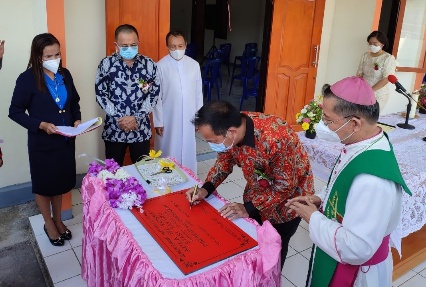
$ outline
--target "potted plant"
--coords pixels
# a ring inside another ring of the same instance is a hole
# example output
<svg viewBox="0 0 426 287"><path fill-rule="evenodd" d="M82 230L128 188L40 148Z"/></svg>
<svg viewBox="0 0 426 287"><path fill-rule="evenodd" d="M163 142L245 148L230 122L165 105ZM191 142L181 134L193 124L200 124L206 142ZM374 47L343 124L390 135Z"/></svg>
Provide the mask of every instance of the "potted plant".
<svg viewBox="0 0 426 287"><path fill-rule="evenodd" d="M314 127L314 125L320 121L322 116L322 96L318 96L311 100L308 104L304 106L300 112L296 114L296 123L301 125L302 128L305 132L305 137L312 139L316 137L316 133Z"/></svg>

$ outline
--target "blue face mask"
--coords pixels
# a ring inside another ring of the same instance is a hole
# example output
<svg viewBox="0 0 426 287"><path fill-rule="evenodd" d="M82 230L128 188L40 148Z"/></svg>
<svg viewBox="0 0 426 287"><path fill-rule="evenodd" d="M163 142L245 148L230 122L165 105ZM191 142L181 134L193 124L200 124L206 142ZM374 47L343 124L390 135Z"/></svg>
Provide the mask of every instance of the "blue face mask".
<svg viewBox="0 0 426 287"><path fill-rule="evenodd" d="M134 58L137 55L138 51L138 46L134 46L132 47L119 47L120 50L119 51L120 55L126 60L130 60Z"/></svg>
<svg viewBox="0 0 426 287"><path fill-rule="evenodd" d="M231 145L227 147L224 144L224 143L226 139L226 135L225 138L223 142L219 144L215 143L208 142L209 145L213 151L218 152L225 152L232 148L235 140L235 136Z"/></svg>

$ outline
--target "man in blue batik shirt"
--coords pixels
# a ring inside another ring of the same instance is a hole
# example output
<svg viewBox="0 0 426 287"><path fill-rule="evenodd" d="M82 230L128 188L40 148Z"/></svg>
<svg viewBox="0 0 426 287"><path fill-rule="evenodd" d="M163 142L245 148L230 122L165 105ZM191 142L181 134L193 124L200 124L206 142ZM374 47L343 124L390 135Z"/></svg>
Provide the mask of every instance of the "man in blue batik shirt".
<svg viewBox="0 0 426 287"><path fill-rule="evenodd" d="M95 84L96 100L106 114L105 124L102 137L105 143L105 158L113 158L118 164L122 165L127 147L129 147L131 160L134 164L142 155L149 155L151 132L149 115L158 101L160 88L156 65L153 60L138 53L139 38L136 28L128 24L118 26L115 32L116 53L103 59L98 67Z"/></svg>

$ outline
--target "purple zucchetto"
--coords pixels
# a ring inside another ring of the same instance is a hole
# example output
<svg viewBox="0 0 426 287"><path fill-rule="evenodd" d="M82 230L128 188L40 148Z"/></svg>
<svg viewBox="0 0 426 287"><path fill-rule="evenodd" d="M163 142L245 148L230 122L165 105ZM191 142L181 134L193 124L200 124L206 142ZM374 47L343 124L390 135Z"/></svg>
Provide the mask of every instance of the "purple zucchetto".
<svg viewBox="0 0 426 287"><path fill-rule="evenodd" d="M349 102L361 105L369 106L375 104L376 100L374 92L372 88L364 78L357 76L351 76L343 79L330 86L331 91L338 97Z"/></svg>

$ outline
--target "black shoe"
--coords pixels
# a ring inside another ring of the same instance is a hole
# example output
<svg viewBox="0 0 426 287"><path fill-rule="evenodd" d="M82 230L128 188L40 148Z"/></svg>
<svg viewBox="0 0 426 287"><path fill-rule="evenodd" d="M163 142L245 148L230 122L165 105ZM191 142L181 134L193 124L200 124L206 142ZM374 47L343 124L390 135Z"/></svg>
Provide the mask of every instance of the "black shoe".
<svg viewBox="0 0 426 287"><path fill-rule="evenodd" d="M51 239L49 236L46 228L44 224L44 230L50 242L53 246L63 246L64 244L64 239L60 236L56 239Z"/></svg>
<svg viewBox="0 0 426 287"><path fill-rule="evenodd" d="M65 240L70 240L72 238L72 234L70 230L68 229L66 229L66 231L60 234L60 237L64 239ZM53 218L52 219L53 221ZM56 227L56 224L55 225Z"/></svg>
<svg viewBox="0 0 426 287"><path fill-rule="evenodd" d="M68 228L66 231L62 233L60 237L65 240L70 240L72 238L72 234L70 230Z"/></svg>

